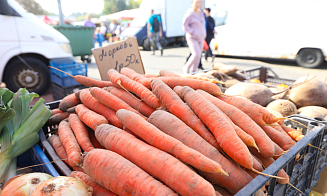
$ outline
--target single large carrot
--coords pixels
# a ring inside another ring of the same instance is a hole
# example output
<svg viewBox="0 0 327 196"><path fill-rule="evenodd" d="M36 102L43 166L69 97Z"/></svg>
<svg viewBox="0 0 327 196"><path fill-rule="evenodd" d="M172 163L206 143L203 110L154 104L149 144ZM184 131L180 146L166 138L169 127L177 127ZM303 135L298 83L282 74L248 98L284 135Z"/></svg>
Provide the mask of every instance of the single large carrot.
<svg viewBox="0 0 327 196"><path fill-rule="evenodd" d="M76 82L77 82L85 86L90 87L101 87L99 88L113 86L113 84L109 81L104 81L98 80L85 76L80 75L76 75L74 76L68 73L53 67L49 66L50 67L54 69L64 73L74 78Z"/></svg>
<svg viewBox="0 0 327 196"><path fill-rule="evenodd" d="M102 89L106 90L119 98L125 102L133 108L138 111L142 114L147 117L151 115L155 110L144 102L145 101L140 100L124 90L114 87L107 87Z"/></svg>
<svg viewBox="0 0 327 196"><path fill-rule="evenodd" d="M53 148L60 159L62 159L68 166L68 163L67 154L65 149L60 140L59 136L57 135L52 135L47 139L50 144Z"/></svg>
<svg viewBox="0 0 327 196"><path fill-rule="evenodd" d="M98 140L109 150L117 153L132 162L155 178L161 181L179 194L182 195L213 195L214 191L212 185L190 169L180 161L174 157L138 139L132 135L120 129L110 125L101 125L96 129L95 133Z"/></svg>
<svg viewBox="0 0 327 196"><path fill-rule="evenodd" d="M178 195L169 188L160 182L155 179L137 166L120 155L111 151L107 150L99 149L94 149L89 152L86 155L83 162L83 166L85 173L92 177L98 183L114 193L119 195L126 196L137 195L142 196L157 195L159 196Z"/></svg>
<svg viewBox="0 0 327 196"><path fill-rule="evenodd" d="M95 128L101 124L108 124L108 121L101 115L96 113L88 108L82 104L78 104L75 109L78 116L81 121L88 126L94 130L95 130Z"/></svg>
<svg viewBox="0 0 327 196"><path fill-rule="evenodd" d="M273 141L285 151L290 149L295 143L291 138L287 137L282 133L270 126L261 126L261 127L265 132L271 139Z"/></svg>
<svg viewBox="0 0 327 196"><path fill-rule="evenodd" d="M253 179L245 172L245 171L219 153L219 151L211 145L200 136L192 129L174 115L164 111L157 110L149 117L148 122L149 122L165 133L177 139L182 142L189 147L201 153L211 159L219 163L222 167L230 176L226 176L218 174L209 173L201 172L202 176L206 179L213 184L217 184L225 188L232 193L235 194Z"/></svg>
<svg viewBox="0 0 327 196"><path fill-rule="evenodd" d="M205 91L215 96L219 96L222 95L222 92L220 88L216 84L206 81L199 80L195 79L191 79L179 77L161 77L160 79L165 83L172 89L177 86L188 86L193 89L195 90L200 89Z"/></svg>
<svg viewBox="0 0 327 196"><path fill-rule="evenodd" d="M167 70L160 70L159 73L159 77L182 77L179 75L174 73Z"/></svg>
<svg viewBox="0 0 327 196"><path fill-rule="evenodd" d="M49 118L46 124L49 125L53 125L58 124L63 120L69 117L70 113L66 112L61 112L63 113L58 113L54 115Z"/></svg>
<svg viewBox="0 0 327 196"><path fill-rule="evenodd" d="M95 180L88 175L82 172L78 171L73 171L70 175L70 177L77 177L83 181L89 186L93 188L92 196L116 196L118 195L110 191L96 182Z"/></svg>
<svg viewBox="0 0 327 196"><path fill-rule="evenodd" d="M91 95L97 99L100 102L106 106L112 109L117 112L120 109L126 109L135 113L145 118L143 115L129 105L125 102L111 93L103 89L95 87L94 87L90 89L90 91Z"/></svg>
<svg viewBox="0 0 327 196"><path fill-rule="evenodd" d="M153 92L159 99L163 104L169 111L180 119L190 127L208 142L213 146L218 149L220 149L218 143L213 135L206 127L203 123L196 115L191 109L191 108L184 103L179 97L170 87L160 80L158 79L153 79L151 83L153 91Z"/></svg>
<svg viewBox="0 0 327 196"><path fill-rule="evenodd" d="M257 151L252 148L250 148L251 152L257 157L261 160L265 168L269 167L275 160L272 158L265 158L260 155ZM285 179L277 179L277 182L281 184L285 184L289 182L289 177L285 171L283 170L285 169L281 169L277 174L277 176L284 178Z"/></svg>
<svg viewBox="0 0 327 196"><path fill-rule="evenodd" d="M135 94L139 97L146 103L151 107L156 109L162 105L160 101L151 91L141 84L135 81L134 81L123 75L118 73L117 71L113 69L109 69L108 74L108 75L110 79L116 87L123 87L127 90Z"/></svg>
<svg viewBox="0 0 327 196"><path fill-rule="evenodd" d="M137 73L133 70L129 68L125 67L126 68L121 69L120 73L137 82L141 84L147 88L151 90L151 79L147 78L142 75Z"/></svg>
<svg viewBox="0 0 327 196"><path fill-rule="evenodd" d="M115 111L101 103L95 98L92 96L89 90L81 90L77 95L84 105L86 106L95 112L101 115L106 118L109 123L117 127L122 128L123 126L116 116L116 115Z"/></svg>
<svg viewBox="0 0 327 196"><path fill-rule="evenodd" d="M233 127L223 114L220 113L216 108L212 107L212 103L206 99L197 92L190 88L191 87L184 86L181 92L182 97L191 108L204 123L211 131L214 135L219 145L224 151L230 157L236 162L242 166L248 169L253 169L253 158L247 147L237 135Z"/></svg>
<svg viewBox="0 0 327 196"><path fill-rule="evenodd" d="M228 116L232 121L244 131L253 137L260 151L260 153L263 157L267 158L272 157L275 153L274 149L274 145L272 141L267 135L261 128L258 124L257 124L245 113L236 107L225 102L201 90L197 90L198 94L199 93L208 100L212 103Z"/></svg>
<svg viewBox="0 0 327 196"><path fill-rule="evenodd" d="M262 125L271 124L277 122L279 119L262 106L251 101L246 99L246 98L236 96L230 97L232 96L227 96L221 95L223 96L216 96L223 101L236 107L245 113L253 120L258 124L264 126Z"/></svg>
<svg viewBox="0 0 327 196"><path fill-rule="evenodd" d="M61 100L59 104L59 109L62 111L66 112L67 109L77 105L81 103L79 99L75 96L75 93L71 93L73 94L68 95Z"/></svg>
<svg viewBox="0 0 327 196"><path fill-rule="evenodd" d="M153 125L149 123L141 117L134 113L127 110L122 109L117 112L117 117L125 126L136 134L149 144L158 148L166 152L171 154L176 157L180 160L202 171L205 171L211 173L220 173L226 175L228 175L221 167L218 163L211 160L200 153L188 147L178 140L162 132Z"/></svg>
<svg viewBox="0 0 327 196"><path fill-rule="evenodd" d="M58 128L58 132L60 140L65 149L68 158L68 162L71 167L78 166L82 161L81 150L75 137L73 132L70 127L69 123L66 121L61 121Z"/></svg>
<svg viewBox="0 0 327 196"><path fill-rule="evenodd" d="M58 108L54 108L56 109L52 109L52 116L59 113L63 113L63 111L62 111Z"/></svg>
<svg viewBox="0 0 327 196"><path fill-rule="evenodd" d="M86 127L82 121L79 118L77 114L71 114L69 117L69 124L74 134L79 145L83 150L87 152L93 149L95 149L94 148L90 140L90 139L87 128Z"/></svg>

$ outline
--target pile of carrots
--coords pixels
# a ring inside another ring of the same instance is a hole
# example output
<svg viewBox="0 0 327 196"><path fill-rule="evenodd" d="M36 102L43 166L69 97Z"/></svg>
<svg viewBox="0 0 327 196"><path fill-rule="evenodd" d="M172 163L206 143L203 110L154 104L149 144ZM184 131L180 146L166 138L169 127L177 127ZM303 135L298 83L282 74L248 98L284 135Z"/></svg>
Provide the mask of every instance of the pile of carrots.
<svg viewBox="0 0 327 196"><path fill-rule="evenodd" d="M293 134L295 130L283 124L283 120L276 117L261 106L241 97L224 96L217 84L197 78L186 78L164 70L157 74L141 75L128 68L123 68L120 73L112 69L108 71L109 81L99 81L83 76L74 76L76 81L89 87L67 96L61 101L58 108L53 110L53 116L48 120L48 125L58 125L58 131L50 136L48 140L62 160L74 170L72 175L78 176L94 189L94 195L234 195L258 175L265 175L261 172L292 147L301 137ZM275 177L277 182L283 184L288 183L289 178L285 171L281 170ZM257 193L264 194L265 186Z"/></svg>

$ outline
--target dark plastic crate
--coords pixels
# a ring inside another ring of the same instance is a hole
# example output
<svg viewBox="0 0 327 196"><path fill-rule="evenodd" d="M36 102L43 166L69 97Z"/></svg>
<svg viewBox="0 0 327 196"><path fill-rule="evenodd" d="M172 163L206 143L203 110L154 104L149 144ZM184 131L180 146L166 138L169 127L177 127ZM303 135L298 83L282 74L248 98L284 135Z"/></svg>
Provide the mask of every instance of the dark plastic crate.
<svg viewBox="0 0 327 196"><path fill-rule="evenodd" d="M76 75L80 75L87 76L87 63L78 63L74 61L50 61L50 66L58 69L68 73L69 74L74 76ZM75 81L76 80L72 77L64 73L54 69L50 69L51 77L51 81L62 87L67 87L79 85L79 83Z"/></svg>
<svg viewBox="0 0 327 196"><path fill-rule="evenodd" d="M82 89L87 88L86 86L82 85L76 85L68 87L62 87L56 84L57 83L52 83L52 92L54 100L60 100L66 96L72 93L74 93Z"/></svg>
<svg viewBox="0 0 327 196"><path fill-rule="evenodd" d="M290 151L284 154L271 165L262 172L271 175L275 175L284 168L290 179L288 182L307 195L311 192L312 186L316 185L318 180L319 180L321 171L325 168L326 164L324 157L325 155L322 151L314 147L308 146L309 143L314 146L321 148L325 147L327 142L326 137L326 123L313 119L308 118L298 115L293 115L288 117L303 124L313 131L310 131L303 126L288 120L284 120L286 125L290 125L294 128L300 128L305 136L290 149ZM288 184L277 184L276 179L260 175L259 175L246 186L236 194L236 196L255 195L258 190L268 182L270 183L267 189L268 193L267 195L282 196L301 195L300 193ZM300 158L296 164L296 155L300 153Z"/></svg>

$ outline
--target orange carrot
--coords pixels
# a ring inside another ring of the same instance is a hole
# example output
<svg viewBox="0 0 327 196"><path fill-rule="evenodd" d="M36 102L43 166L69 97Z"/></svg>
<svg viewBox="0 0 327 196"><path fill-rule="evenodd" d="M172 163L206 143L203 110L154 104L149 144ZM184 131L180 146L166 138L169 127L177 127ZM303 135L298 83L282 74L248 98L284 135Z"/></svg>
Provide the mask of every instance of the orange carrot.
<svg viewBox="0 0 327 196"><path fill-rule="evenodd" d="M262 106L253 102L242 97L234 96L233 97L227 96L221 95L223 96L218 96L218 98L227 103L232 105L236 107L245 113L253 120L258 124L264 126L262 125L271 124L277 122L279 119Z"/></svg>
<svg viewBox="0 0 327 196"><path fill-rule="evenodd" d="M214 185L214 189L221 195L226 196L232 196L232 195L229 191L224 188L217 185Z"/></svg>
<svg viewBox="0 0 327 196"><path fill-rule="evenodd" d="M275 155L273 157L276 161L283 153L284 155L284 150L281 148L275 143L274 142L275 148Z"/></svg>
<svg viewBox="0 0 327 196"><path fill-rule="evenodd" d="M88 87L98 87L100 88L112 86L114 85L109 81L104 81L93 79L89 77L80 75L75 75L77 76L74 76L75 81L77 81L79 83Z"/></svg>
<svg viewBox="0 0 327 196"><path fill-rule="evenodd" d="M172 72L165 70L160 70L159 73L159 77L181 77L181 76Z"/></svg>
<svg viewBox="0 0 327 196"><path fill-rule="evenodd" d="M171 189L167 187L163 184L155 179L138 167L120 155L111 151L100 149L94 149L87 153L83 162L83 167L86 173L94 179L98 183L116 194L124 196L137 195L143 196L154 195L163 196L174 195L178 196Z"/></svg>
<svg viewBox="0 0 327 196"><path fill-rule="evenodd" d="M80 120L85 124L94 130L95 130L95 128L101 124L108 124L108 121L103 116L96 113L91 110L82 104L80 104L76 106L76 112Z"/></svg>
<svg viewBox="0 0 327 196"><path fill-rule="evenodd" d="M133 70L129 68L125 67L126 68L121 69L121 72L120 73L137 82L141 84L146 87L146 88L151 89L151 79L147 78L142 75L137 73Z"/></svg>
<svg viewBox="0 0 327 196"><path fill-rule="evenodd" d="M146 143L139 140L132 135L120 129L110 125L101 125L95 131L97 139L109 150L117 153L135 164L155 178L160 180L172 189L181 195L213 195L214 190L211 184L199 176L180 161L174 157Z"/></svg>
<svg viewBox="0 0 327 196"><path fill-rule="evenodd" d="M92 187L93 191L92 196L116 196L116 194L110 191L96 182L95 180L88 175L82 172L77 171L73 171L70 175L70 177L77 177L85 182L88 186Z"/></svg>
<svg viewBox="0 0 327 196"><path fill-rule="evenodd" d="M252 148L250 148L251 152L262 161L263 164L266 168L270 166L275 160L272 158L266 158L262 157L258 152L257 154L257 151ZM282 169L277 173L277 177L278 176L286 179L277 179L277 182L281 184L285 184L289 182L289 177L286 172Z"/></svg>
<svg viewBox="0 0 327 196"><path fill-rule="evenodd" d="M77 96L79 97L83 104L95 112L101 115L106 118L109 123L117 127L122 128L123 126L116 116L116 115L115 111L99 102L97 99L92 96L89 90L84 90L79 92Z"/></svg>
<svg viewBox="0 0 327 196"><path fill-rule="evenodd" d="M74 133L74 134L79 145L83 150L87 152L93 149L95 149L94 148L90 140L87 128L86 127L83 122L82 123L77 114L71 114L69 117L69 124Z"/></svg>
<svg viewBox="0 0 327 196"><path fill-rule="evenodd" d="M133 108L138 111L142 114L147 117L151 115L155 110L156 109L154 109L141 100L139 100L129 93L124 90L114 87L108 87L103 89L111 93L119 98L125 102Z"/></svg>
<svg viewBox="0 0 327 196"><path fill-rule="evenodd" d="M59 125L58 132L60 140L65 149L68 158L68 162L71 167L78 166L82 161L81 150L75 137L73 132L70 127L69 123L66 121L61 121Z"/></svg>
<svg viewBox="0 0 327 196"><path fill-rule="evenodd" d="M146 103L151 107L156 109L162 105L158 98L154 95L151 91L141 84L135 81L134 81L123 75L118 73L117 71L113 69L109 69L108 74L108 75L110 79L116 87L120 87L122 86L127 90L135 94L139 97Z"/></svg>
<svg viewBox="0 0 327 196"><path fill-rule="evenodd" d="M191 109L191 108L184 103L173 90L168 87L165 83L158 79L153 79L151 83L153 91L153 92L159 99L163 104L169 111L180 119L190 127L208 142L213 146L218 149L220 148L215 138L211 132L207 129L203 123L196 115Z"/></svg>
<svg viewBox="0 0 327 196"><path fill-rule="evenodd" d="M245 171L219 153L219 151L211 145L200 136L192 129L174 115L164 111L157 110L149 117L148 121L159 129L163 132L177 139L182 142L189 147L194 149L211 159L219 163L222 167L230 176L225 176L223 175L210 173L200 172L202 176L213 184L217 184L225 188L232 193L235 194L253 179L245 172Z"/></svg>
<svg viewBox="0 0 327 196"><path fill-rule="evenodd" d="M97 139L93 130L88 129L88 131L92 145L95 147L93 148L101 149L105 149L105 147L101 145L99 141Z"/></svg>
<svg viewBox="0 0 327 196"><path fill-rule="evenodd" d="M207 81L203 81L194 79L191 79L179 77L161 77L160 79L165 83L172 89L177 86L188 86L193 89L195 90L200 89L205 91L215 96L219 96L223 94L222 93L221 89L217 85Z"/></svg>
<svg viewBox="0 0 327 196"><path fill-rule="evenodd" d="M63 111L62 111L58 108L54 109L52 111L52 116L59 113L63 113Z"/></svg>
<svg viewBox="0 0 327 196"><path fill-rule="evenodd" d="M290 139L293 139L283 130L282 125L285 123L281 122L281 124L279 124L278 122L276 123L271 124L271 128L272 127L283 134L285 134L283 135Z"/></svg>
<svg viewBox="0 0 327 196"><path fill-rule="evenodd" d="M100 102L106 106L112 109L117 112L120 109L126 109L135 113L145 118L143 115L129 105L125 102L119 98L107 91L106 90L95 87L92 87L90 90L91 95L94 97Z"/></svg>
<svg viewBox="0 0 327 196"><path fill-rule="evenodd" d="M274 145L272 141L267 135L261 128L261 127L252 120L247 114L240 110L236 107L225 102L201 90L197 90L198 94L199 93L208 100L212 103L228 116L232 121L244 131L253 137L260 151L260 153L263 157L267 158L272 157L275 153L274 149Z"/></svg>
<svg viewBox="0 0 327 196"><path fill-rule="evenodd" d="M261 126L261 127L265 132L271 139L273 141L285 151L290 149L295 143L292 139L290 139L287 137L282 133L273 128L274 127L268 126Z"/></svg>
<svg viewBox="0 0 327 196"><path fill-rule="evenodd" d="M206 157L200 153L188 147L178 140L162 132L138 115L134 113L127 110L122 109L116 112L118 118L125 126L136 134L149 144L158 148L166 152L171 154L176 157L180 160L202 171L205 171L211 173L220 173L226 175L228 175L221 167L218 163Z"/></svg>
<svg viewBox="0 0 327 196"><path fill-rule="evenodd" d="M183 99L181 96L180 90L181 91L182 90L182 86L177 86L173 88L173 91L179 96L182 101Z"/></svg>
<svg viewBox="0 0 327 196"><path fill-rule="evenodd" d="M71 93L73 94L68 95L61 100L59 104L59 109L62 111L66 112L67 109L77 105L81 103L79 99L77 99L76 95L75 97L75 93Z"/></svg>
<svg viewBox="0 0 327 196"><path fill-rule="evenodd" d="M53 125L58 124L63 120L69 117L70 113L64 112L60 113L58 113L50 117L47 122L47 125Z"/></svg>
<svg viewBox="0 0 327 196"><path fill-rule="evenodd" d="M65 149L62 144L58 135L52 135L47 139L50 144L53 148L60 159L62 159L68 166L68 163L67 154Z"/></svg>
<svg viewBox="0 0 327 196"><path fill-rule="evenodd" d="M224 151L230 157L236 162L242 166L248 169L253 169L253 158L247 147L237 135L233 127L223 114L219 113L217 109L212 107L212 103L206 99L197 92L190 88L191 87L184 86L181 92L182 97L191 108L204 123L211 131L214 135L219 145Z"/></svg>
<svg viewBox="0 0 327 196"><path fill-rule="evenodd" d="M143 74L144 77L149 78L155 78L159 77L159 74Z"/></svg>

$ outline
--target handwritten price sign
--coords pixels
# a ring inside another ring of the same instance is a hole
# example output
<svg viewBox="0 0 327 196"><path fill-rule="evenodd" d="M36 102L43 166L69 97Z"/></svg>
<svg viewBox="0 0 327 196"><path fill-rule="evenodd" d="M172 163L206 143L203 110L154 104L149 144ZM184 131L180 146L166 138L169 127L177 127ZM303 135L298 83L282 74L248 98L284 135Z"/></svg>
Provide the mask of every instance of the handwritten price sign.
<svg viewBox="0 0 327 196"><path fill-rule="evenodd" d="M125 40L103 47L91 50L95 58L97 66L99 70L102 81L103 80L109 81L109 77L108 77L107 73L109 69L114 69L120 72L122 68L127 67L132 69L138 73L143 74L145 73L136 38L134 37L130 37Z"/></svg>

